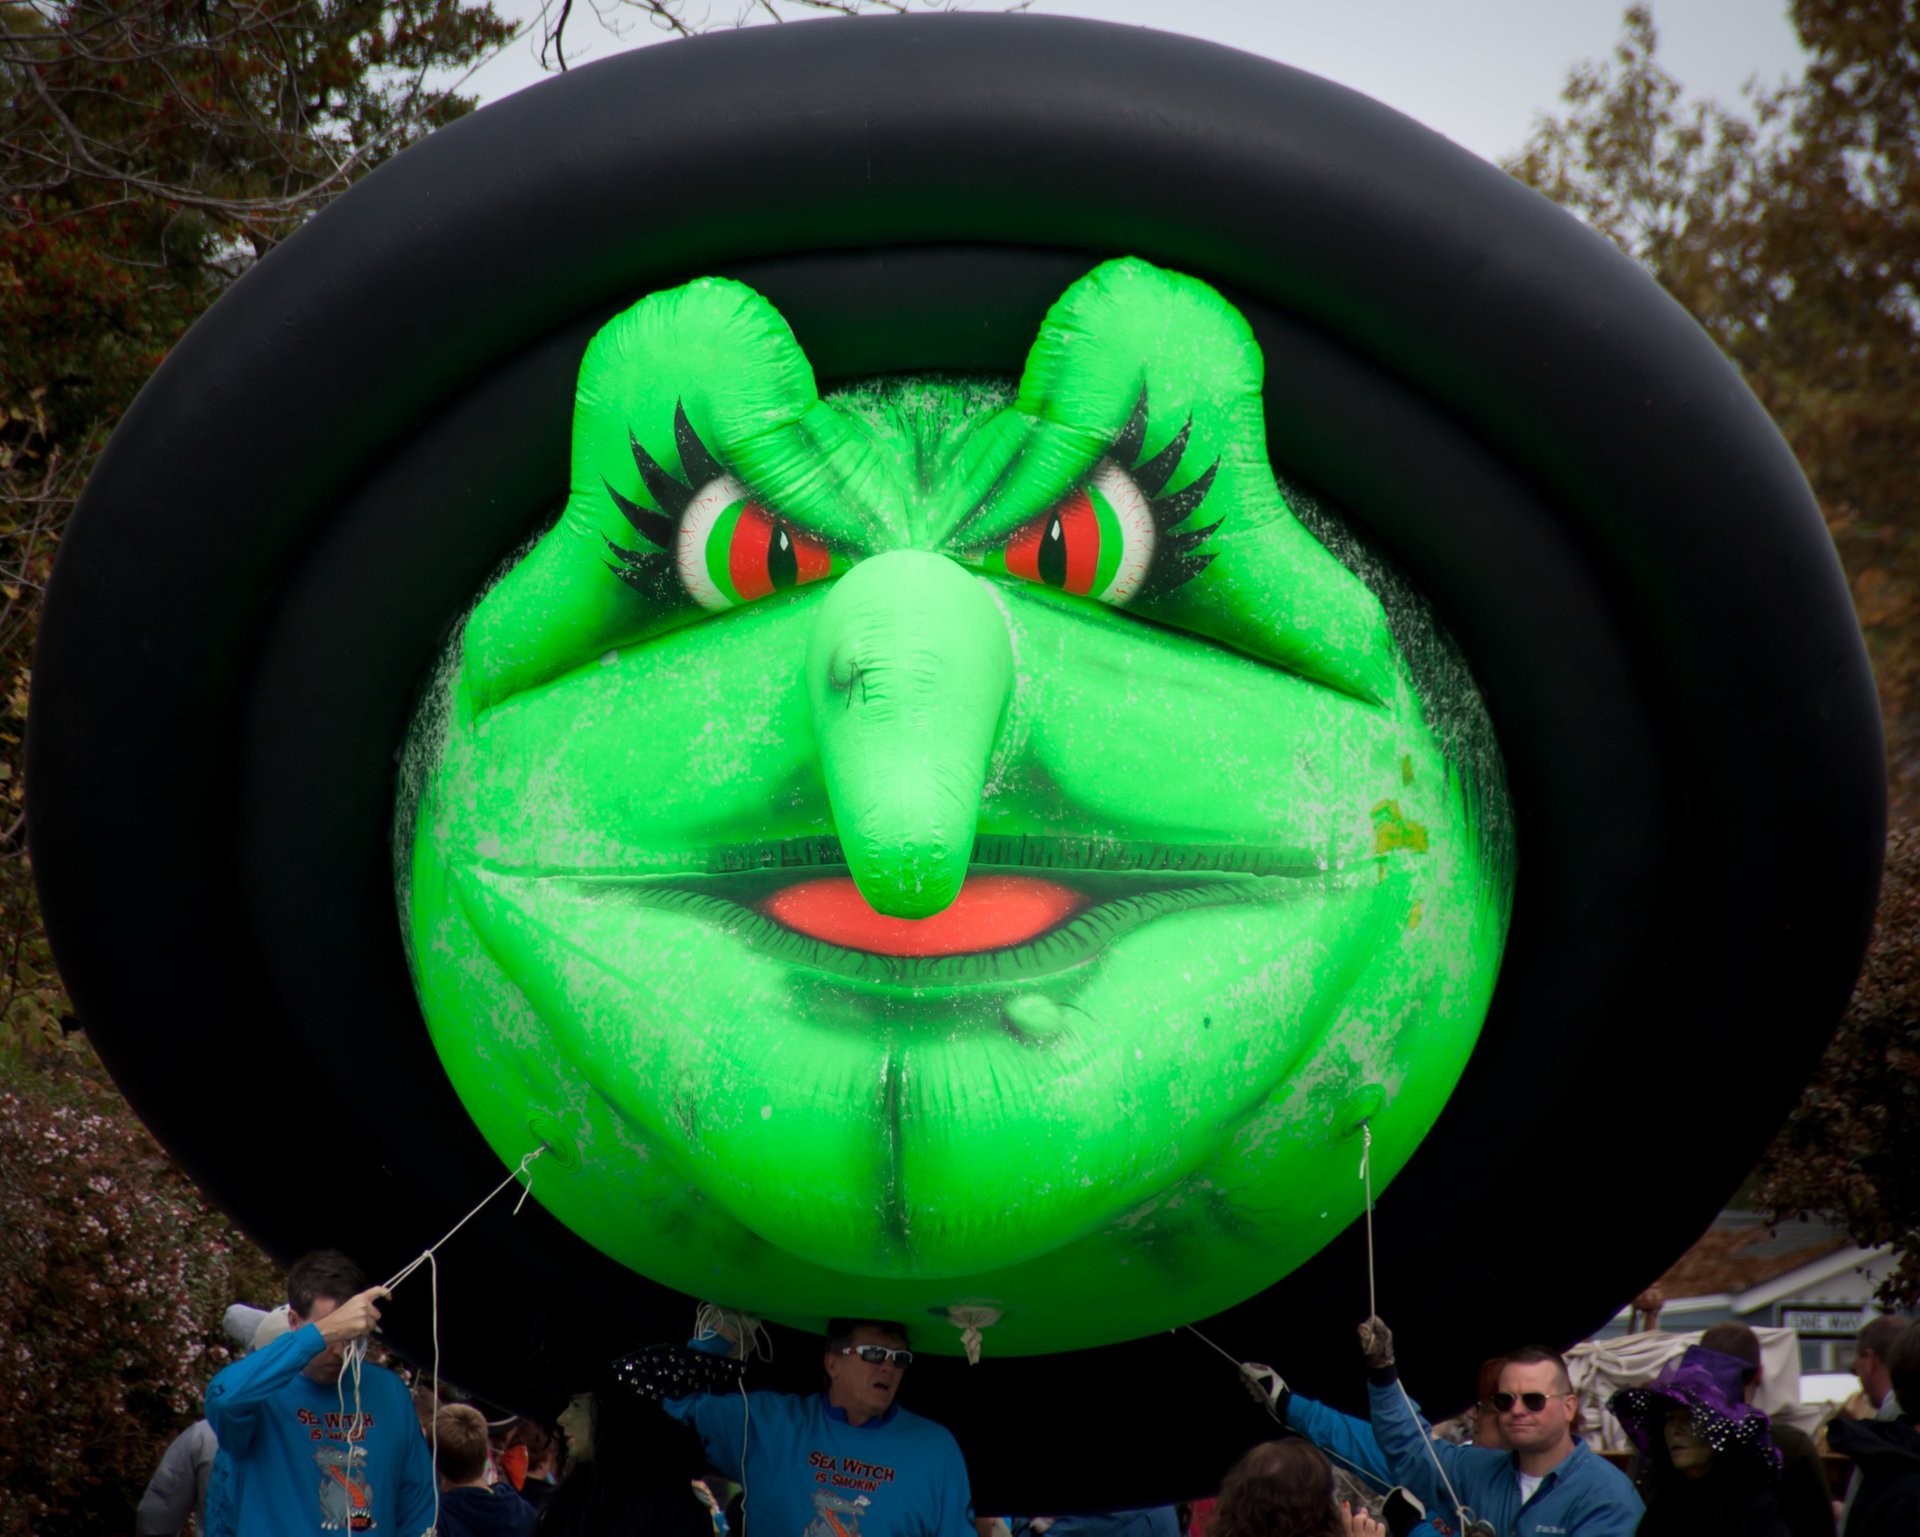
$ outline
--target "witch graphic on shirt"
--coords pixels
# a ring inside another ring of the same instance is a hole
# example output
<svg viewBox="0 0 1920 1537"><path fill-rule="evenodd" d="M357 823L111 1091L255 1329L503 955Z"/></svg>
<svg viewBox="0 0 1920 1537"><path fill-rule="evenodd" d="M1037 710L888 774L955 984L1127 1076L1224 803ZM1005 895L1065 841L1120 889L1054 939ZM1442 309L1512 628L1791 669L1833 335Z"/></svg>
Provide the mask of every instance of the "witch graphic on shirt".
<svg viewBox="0 0 1920 1537"><path fill-rule="evenodd" d="M314 1447L314 1457L321 1473L318 1491L322 1530L364 1532L373 1530L377 1524L372 1515L372 1492L364 1473L365 1448L359 1445L341 1446L326 1444Z"/></svg>
<svg viewBox="0 0 1920 1537"><path fill-rule="evenodd" d="M860 1537L859 1518L871 1502L864 1494L848 1499L825 1489L814 1491L812 1496L817 1518L804 1530L803 1537Z"/></svg>

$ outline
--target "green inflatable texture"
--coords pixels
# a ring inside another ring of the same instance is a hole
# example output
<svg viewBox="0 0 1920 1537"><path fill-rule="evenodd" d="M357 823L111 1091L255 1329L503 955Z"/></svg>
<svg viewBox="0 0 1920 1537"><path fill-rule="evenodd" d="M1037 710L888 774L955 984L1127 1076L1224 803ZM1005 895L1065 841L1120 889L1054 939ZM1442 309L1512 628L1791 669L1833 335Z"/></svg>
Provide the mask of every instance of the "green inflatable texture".
<svg viewBox="0 0 1920 1537"><path fill-rule="evenodd" d="M643 299L601 329L581 364L566 507L470 610L413 722L395 859L413 976L435 1046L466 1108L505 1162L546 1145L533 1198L615 1260L683 1292L806 1328L838 1314L906 1319L920 1348L957 1353L970 1320L990 1353L1029 1354L1121 1341L1218 1312L1293 1271L1361 1213L1363 1143L1377 1193L1430 1130L1470 1055L1497 976L1514 881L1511 818L1485 712L1440 626L1327 515L1290 496L1266 457L1260 352L1242 316L1205 283L1128 258L1099 265L1053 304L1019 379L893 376L819 396L809 362L775 307L741 283L707 278Z"/></svg>

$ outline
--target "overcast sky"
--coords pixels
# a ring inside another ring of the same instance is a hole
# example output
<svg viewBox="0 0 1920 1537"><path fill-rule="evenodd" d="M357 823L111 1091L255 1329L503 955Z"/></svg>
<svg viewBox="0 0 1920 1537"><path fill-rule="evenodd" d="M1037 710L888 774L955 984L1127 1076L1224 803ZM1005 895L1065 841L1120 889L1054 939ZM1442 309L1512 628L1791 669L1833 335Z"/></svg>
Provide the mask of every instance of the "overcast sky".
<svg viewBox="0 0 1920 1537"><path fill-rule="evenodd" d="M1573 62L1607 55L1619 33L1626 0L1285 0L1035 0L1030 10L1151 26L1224 43L1327 76L1398 108L1488 159L1496 159L1520 147L1537 112L1552 108ZM1756 75L1769 84L1799 72L1800 53L1781 0L1653 0L1662 62L1693 93L1732 102L1746 80ZM656 40L661 35L643 22L629 23L623 37L599 27L592 0L577 0L568 29L570 62L583 63ZM483 68L465 87L489 102L545 78L536 60L537 38L529 36ZM685 9L689 19L727 26L740 12L739 0L696 0ZM516 18L537 18L540 0L496 0L497 10Z"/></svg>

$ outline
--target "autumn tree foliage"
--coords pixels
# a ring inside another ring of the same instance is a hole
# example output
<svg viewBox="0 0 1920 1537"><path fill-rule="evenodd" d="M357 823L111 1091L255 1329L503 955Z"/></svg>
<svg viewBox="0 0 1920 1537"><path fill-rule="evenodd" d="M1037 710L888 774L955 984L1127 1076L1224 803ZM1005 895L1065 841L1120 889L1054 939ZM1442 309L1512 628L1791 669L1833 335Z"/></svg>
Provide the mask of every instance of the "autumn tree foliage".
<svg viewBox="0 0 1920 1537"><path fill-rule="evenodd" d="M1761 1165L1758 1198L1764 1208L1782 1215L1816 1213L1839 1220L1858 1244L1889 1244L1901 1251L1900 1263L1882 1287L1884 1304L1910 1310L1920 1303L1920 825L1909 823L1890 837L1875 939L1845 1018L1799 1108Z"/></svg>
<svg viewBox="0 0 1920 1537"><path fill-rule="evenodd" d="M1920 168L1920 0L1793 0L1790 13L1809 58L1804 76L1792 85L1750 89L1742 110L1685 98L1679 83L1658 64L1656 31L1645 7L1633 8L1611 61L1576 67L1564 94L1565 114L1542 119L1510 171L1575 212L1640 260L1721 345L1786 435L1813 484L1849 576L1879 682L1896 814L1920 815L1920 476Z"/></svg>
<svg viewBox="0 0 1920 1537"><path fill-rule="evenodd" d="M0 8L0 514L0 954L8 957L0 1018L10 1030L44 1030L63 1010L24 865L20 747L38 605L66 517L106 434L185 328L243 269L367 171L473 105L446 84L513 35L488 4L456 0L12 0Z"/></svg>
<svg viewBox="0 0 1920 1537"><path fill-rule="evenodd" d="M1803 78L1786 86L1750 87L1741 110L1688 99L1657 60L1657 34L1646 8L1631 9L1612 59L1573 71L1560 116L1544 118L1509 170L1573 210L1641 261L1731 356L1790 441L1818 496L1847 574L1877 675L1887 733L1894 827L1875 935L1857 990L1818 1075L1758 1171L1760 1202L1777 1216L1816 1214L1840 1224L1857 1243L1897 1245L1904 1257L1880 1296L1891 1307L1920 1303L1920 474L1920 0L1792 0L1791 16L1810 58Z"/></svg>
<svg viewBox="0 0 1920 1537"><path fill-rule="evenodd" d="M245 1298L272 1307L282 1291L275 1269L175 1169L109 1086L59 1070L57 1089L44 1079L0 1086L0 1342L0 1524L0 1535L131 1531L131 1511L168 1439L195 1417L207 1379L230 1357L218 1325L226 1305Z"/></svg>
<svg viewBox="0 0 1920 1537"><path fill-rule="evenodd" d="M21 751L38 605L68 513L108 432L181 333L243 270L366 172L473 105L456 90L463 72L513 35L487 3L444 0L8 0L0 9L0 957L0 1490L0 1534L128 1532L138 1495L167 1441L197 1414L198 1397L219 1362L219 1313L236 1298L273 1299L272 1267L176 1171L114 1090L73 1023L43 936L25 848ZM209 1082L210 1108L231 1087ZM192 1007L190 1000L156 1000L156 1009Z"/></svg>

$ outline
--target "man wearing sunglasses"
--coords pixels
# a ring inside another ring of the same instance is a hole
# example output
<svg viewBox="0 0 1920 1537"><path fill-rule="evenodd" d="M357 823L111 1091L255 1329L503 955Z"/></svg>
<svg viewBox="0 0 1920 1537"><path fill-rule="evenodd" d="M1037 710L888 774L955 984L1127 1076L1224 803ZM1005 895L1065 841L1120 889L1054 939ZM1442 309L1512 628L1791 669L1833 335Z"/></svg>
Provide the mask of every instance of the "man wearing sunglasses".
<svg viewBox="0 0 1920 1537"><path fill-rule="evenodd" d="M1390 1331L1373 1317L1360 1327L1362 1349L1369 1368L1371 1424L1396 1481L1416 1486L1443 1473L1460 1503L1499 1537L1633 1537L1645 1508L1628 1478L1597 1455L1575 1433L1578 1409L1565 1362L1558 1353L1538 1347L1509 1352L1500 1369L1492 1404L1510 1451L1435 1442L1398 1379Z"/></svg>
<svg viewBox="0 0 1920 1537"><path fill-rule="evenodd" d="M745 1486L746 1527L753 1532L800 1537L976 1537L968 1474L958 1445L946 1428L899 1407L895 1398L913 1357L905 1327L890 1321L835 1319L829 1326L823 1361L825 1391L810 1396L771 1392L700 1393L664 1401L665 1410L698 1430L714 1471ZM717 1331L694 1340L697 1348L740 1356L752 1322L716 1308Z"/></svg>

